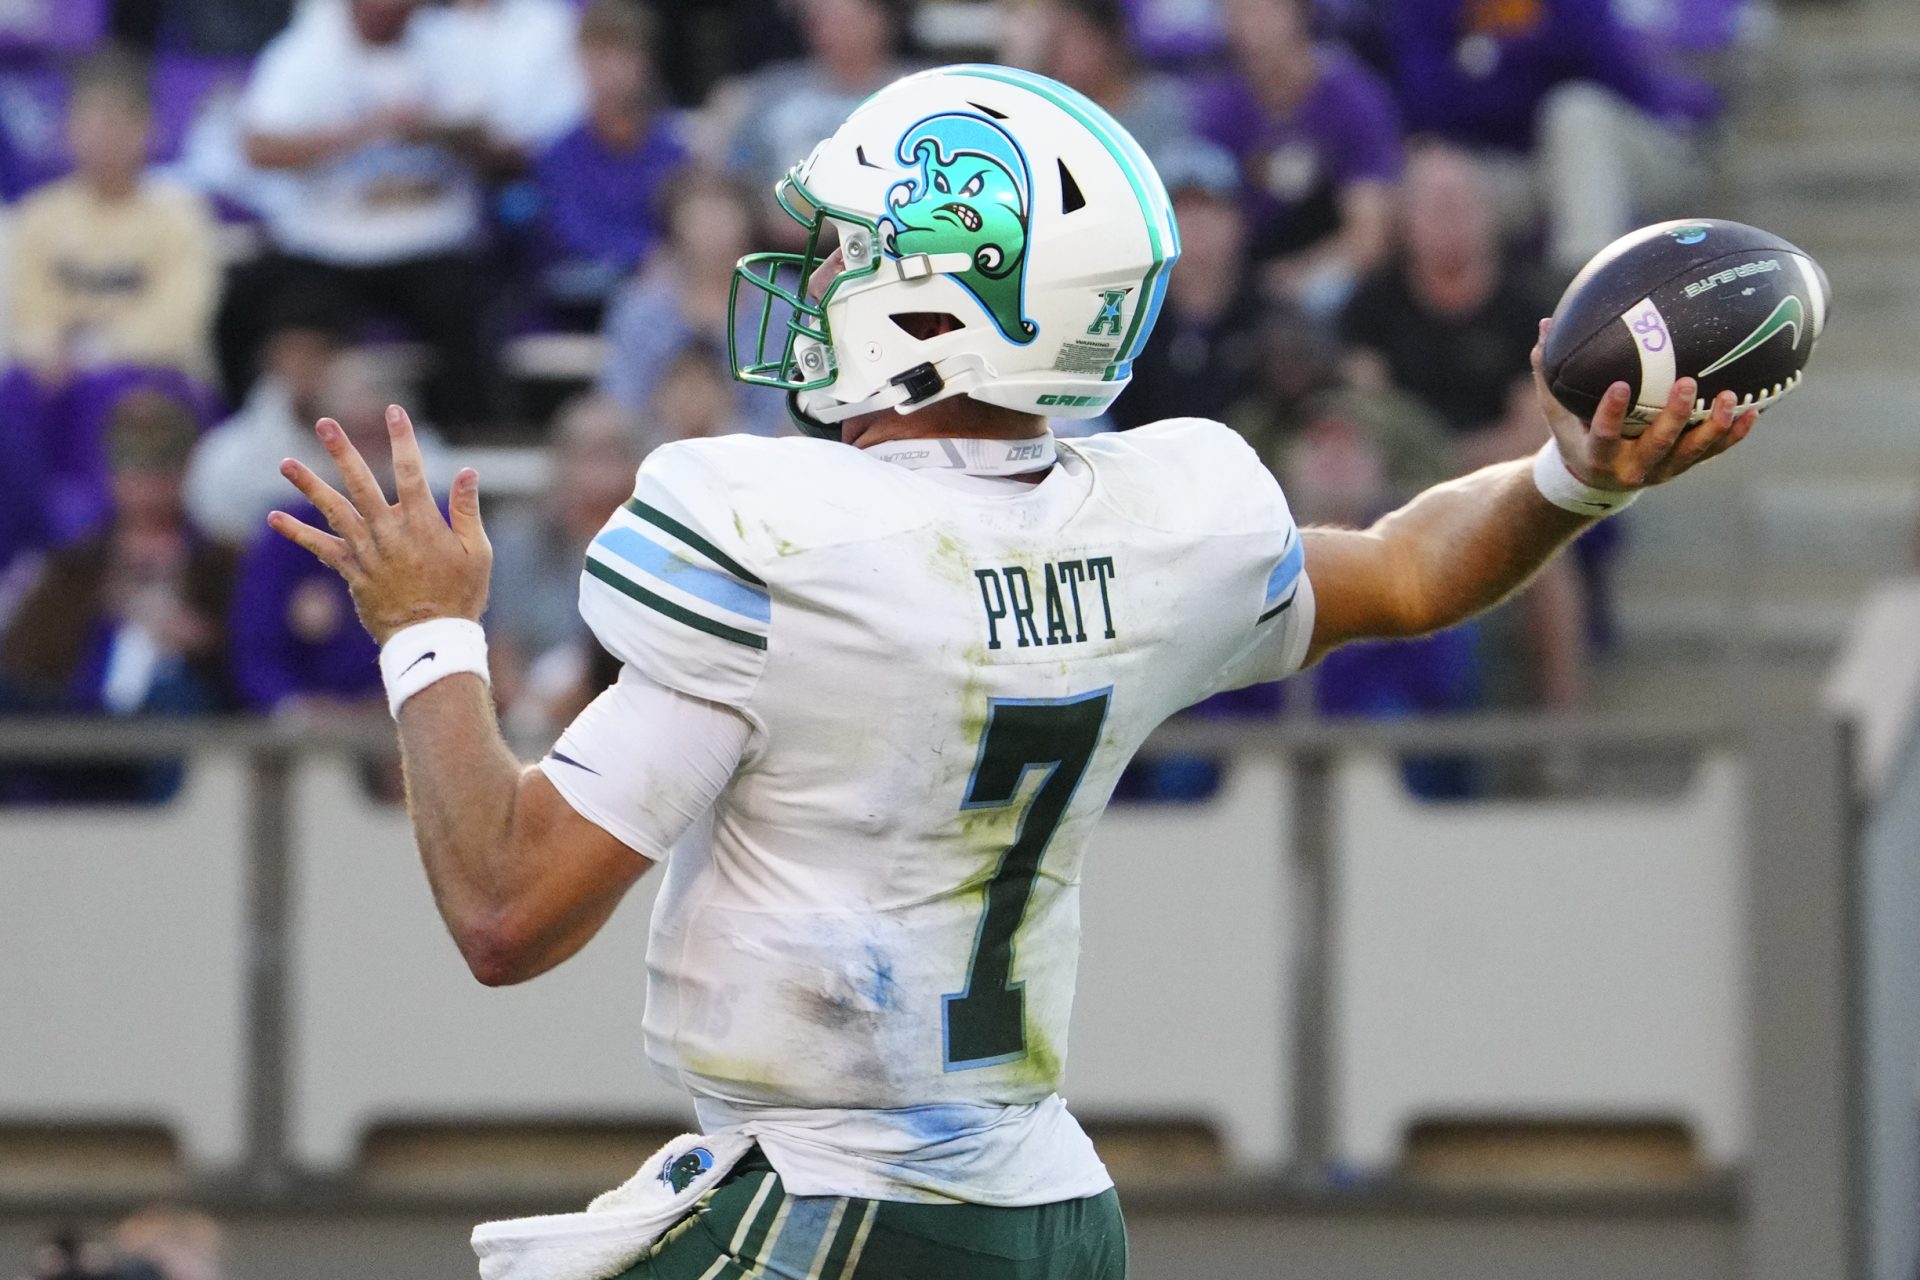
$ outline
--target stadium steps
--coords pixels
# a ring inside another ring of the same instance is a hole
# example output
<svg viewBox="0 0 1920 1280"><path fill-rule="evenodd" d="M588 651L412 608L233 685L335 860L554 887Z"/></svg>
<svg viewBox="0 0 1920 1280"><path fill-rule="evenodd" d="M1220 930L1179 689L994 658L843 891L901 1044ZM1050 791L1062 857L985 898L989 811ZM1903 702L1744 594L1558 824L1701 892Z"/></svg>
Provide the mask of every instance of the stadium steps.
<svg viewBox="0 0 1920 1280"><path fill-rule="evenodd" d="M1920 366L1912 336L1920 331L1920 236L1911 215L1920 198L1920 6L1892 4L1840 14L1796 11L1786 16L1774 42L1743 67L1738 109L1720 162L1728 213L1791 238L1818 256L1834 284L1834 314L1807 384L1765 418L1756 441L1675 489L1643 499L1619 570L1624 666L1657 654L1678 665L1676 688L1687 683L1686 667L1709 669L1737 652L1783 679L1817 679L1859 601L1873 583L1912 565L1920 510Z"/></svg>

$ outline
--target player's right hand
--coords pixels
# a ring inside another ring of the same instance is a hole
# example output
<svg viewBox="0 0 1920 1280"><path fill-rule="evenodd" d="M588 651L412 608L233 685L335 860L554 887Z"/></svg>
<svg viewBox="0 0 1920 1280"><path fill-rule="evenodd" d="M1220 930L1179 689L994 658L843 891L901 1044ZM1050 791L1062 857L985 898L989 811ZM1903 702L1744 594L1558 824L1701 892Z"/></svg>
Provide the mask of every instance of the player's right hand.
<svg viewBox="0 0 1920 1280"><path fill-rule="evenodd" d="M437 618L481 619L488 597L492 552L479 512L476 472L467 467L456 476L449 506L450 518L443 518L426 480L420 452L408 414L396 404L386 411L398 500L390 505L368 466L336 421L322 418L315 430L340 472L348 496L344 496L297 460L283 460L280 472L316 506L334 531L331 535L280 511L270 513L269 526L313 554L345 579L362 624L379 645L405 626Z"/></svg>
<svg viewBox="0 0 1920 1280"><path fill-rule="evenodd" d="M1732 391L1722 392L1712 404L1708 419L1688 429L1698 388L1694 378L1682 378L1675 382L1659 415L1636 436L1627 421L1632 389L1624 382L1615 382L1607 391L1590 423L1580 421L1551 394L1544 373L1541 343L1536 343L1531 356L1536 397L1568 468L1581 482L1598 489L1632 491L1664 483L1743 441L1759 417L1757 408L1735 416L1737 399ZM1539 332L1542 344L1552 324L1542 319Z"/></svg>

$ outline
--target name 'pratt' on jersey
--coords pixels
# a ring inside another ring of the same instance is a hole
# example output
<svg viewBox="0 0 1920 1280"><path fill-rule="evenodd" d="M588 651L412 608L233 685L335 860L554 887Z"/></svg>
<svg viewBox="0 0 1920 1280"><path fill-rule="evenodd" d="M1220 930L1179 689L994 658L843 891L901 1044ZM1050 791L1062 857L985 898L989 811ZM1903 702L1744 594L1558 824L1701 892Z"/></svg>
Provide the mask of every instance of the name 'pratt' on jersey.
<svg viewBox="0 0 1920 1280"><path fill-rule="evenodd" d="M1044 614L1045 638L1036 619L1036 594L1032 575L1026 567L1015 564L974 570L984 608L989 650L1000 650L1009 643L1002 639L1002 623L1011 623L1013 647L1021 648L1087 642L1092 634L1113 641L1117 636L1107 583L1117 575L1112 555L1043 563L1041 570L1040 606ZM1100 612L1093 634L1088 629L1094 591L1089 589L1083 605L1082 584L1097 589ZM1068 624L1067 607L1071 602L1072 624Z"/></svg>

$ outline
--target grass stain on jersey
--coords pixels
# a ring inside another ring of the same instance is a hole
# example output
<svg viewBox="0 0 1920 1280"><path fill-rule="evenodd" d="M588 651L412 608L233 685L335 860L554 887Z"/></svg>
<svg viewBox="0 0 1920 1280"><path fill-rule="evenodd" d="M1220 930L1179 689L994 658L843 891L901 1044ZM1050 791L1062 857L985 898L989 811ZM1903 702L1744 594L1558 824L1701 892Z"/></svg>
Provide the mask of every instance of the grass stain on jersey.
<svg viewBox="0 0 1920 1280"><path fill-rule="evenodd" d="M807 549L789 541L777 533L770 524L760 521L760 528L779 557L786 558L801 554Z"/></svg>
<svg viewBox="0 0 1920 1280"><path fill-rule="evenodd" d="M1061 1081L1063 1065L1059 1053L1041 1026L1029 1012L1024 1019L1026 1056L1007 1064L1006 1068L1017 1080L1052 1091Z"/></svg>
<svg viewBox="0 0 1920 1280"><path fill-rule="evenodd" d="M932 575L959 585L973 586L973 576L970 556L964 546L949 532L935 530L933 551L929 561L929 568ZM983 650L981 656L982 661L985 655Z"/></svg>

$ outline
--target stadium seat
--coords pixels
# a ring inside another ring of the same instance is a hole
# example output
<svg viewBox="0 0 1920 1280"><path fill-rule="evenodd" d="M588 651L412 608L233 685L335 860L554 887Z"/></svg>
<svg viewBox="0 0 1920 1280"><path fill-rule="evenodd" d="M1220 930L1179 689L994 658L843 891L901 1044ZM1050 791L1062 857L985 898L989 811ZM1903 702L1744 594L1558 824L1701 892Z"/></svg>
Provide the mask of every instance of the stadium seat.
<svg viewBox="0 0 1920 1280"><path fill-rule="evenodd" d="M1333 1130L1338 1160L1369 1171L1393 1168L1414 1125L1429 1120L1676 1122L1685 1127L1706 1167L1731 1167L1745 1155L1748 1137L1742 856L1743 772L1737 760L1708 755L1677 799L1424 805L1408 797L1389 758L1370 754L1348 757L1337 769L1332 1045L1338 1088Z"/></svg>
<svg viewBox="0 0 1920 1280"><path fill-rule="evenodd" d="M288 1142L294 1162L314 1171L343 1171L354 1164L369 1133L396 1122L469 1121L480 1127L508 1121L588 1119L689 1126L691 1104L646 1066L640 1038L646 923L661 876L650 875L631 893L604 936L564 967L524 986L492 991L473 980L438 920L402 809L368 799L351 760L313 756L300 767L295 795L295 949L292 975L294 1090Z"/></svg>
<svg viewBox="0 0 1920 1280"><path fill-rule="evenodd" d="M181 796L164 808L9 810L0 825L0 929L14 973L0 988L0 1125L65 1124L114 1127L158 1123L172 1131L189 1163L206 1172L231 1168L243 1155L246 1061L245 1016L248 782L243 760L218 753L195 760Z"/></svg>

